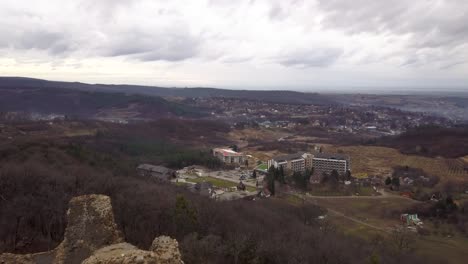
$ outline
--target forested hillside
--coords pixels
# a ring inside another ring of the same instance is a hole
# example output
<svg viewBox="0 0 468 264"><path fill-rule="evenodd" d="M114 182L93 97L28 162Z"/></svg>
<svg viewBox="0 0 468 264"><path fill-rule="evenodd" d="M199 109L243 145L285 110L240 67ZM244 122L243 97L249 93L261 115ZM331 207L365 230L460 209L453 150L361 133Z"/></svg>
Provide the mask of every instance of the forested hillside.
<svg viewBox="0 0 468 264"><path fill-rule="evenodd" d="M160 97L154 96L147 96L112 92L112 93L89 91L84 91L68 89L35 87L19 88L12 86L8 86L8 88L0 88L0 112L14 112L63 115L71 117L86 118L97 118L104 117L140 120L153 120L165 117L200 117L205 115L202 110L196 108L167 101Z"/></svg>
<svg viewBox="0 0 468 264"><path fill-rule="evenodd" d="M367 143L390 147L398 149L403 153L434 157L439 156L450 158L456 158L468 155L468 126L461 126L450 128L446 128L435 126L424 126L415 128L397 136L385 137L370 141Z"/></svg>

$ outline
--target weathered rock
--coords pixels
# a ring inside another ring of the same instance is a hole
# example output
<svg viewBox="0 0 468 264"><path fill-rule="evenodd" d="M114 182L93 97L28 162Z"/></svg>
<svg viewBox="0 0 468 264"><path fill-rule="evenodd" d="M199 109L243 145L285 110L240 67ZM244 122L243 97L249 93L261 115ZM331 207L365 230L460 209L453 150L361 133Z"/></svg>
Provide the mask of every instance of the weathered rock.
<svg viewBox="0 0 468 264"><path fill-rule="evenodd" d="M159 263L154 252L141 250L130 244L126 243L113 244L115 245L108 246L96 251L92 256L83 261L83 264L111 264L115 263L124 264L136 263L141 264L157 264Z"/></svg>
<svg viewBox="0 0 468 264"><path fill-rule="evenodd" d="M155 239L151 248L151 251L147 251L141 250L130 244L126 243L121 243L108 246L96 251L93 255L84 261L83 264L111 264L115 263L124 264L136 263L141 264L183 264L179 250L177 241L176 240L166 236L162 236Z"/></svg>
<svg viewBox="0 0 468 264"><path fill-rule="evenodd" d="M31 255L19 255L7 253L0 255L0 264L31 264L35 263L32 258Z"/></svg>
<svg viewBox="0 0 468 264"><path fill-rule="evenodd" d="M179 249L178 241L167 236L161 236L156 238L155 238L150 249L152 251L157 255L160 262L158 263L170 264L174 264L183 263L181 255Z"/></svg>
<svg viewBox="0 0 468 264"><path fill-rule="evenodd" d="M110 197L102 195L86 195L74 198L70 201L67 215L68 225L65 232L64 239L58 247L52 251L34 254L18 255L6 253L0 255L0 264L14 263L23 264L45 264L52 263L56 264L81 263L85 263L89 264L98 263L104 264L109 263L135 263L178 264L182 263L177 241L168 237L159 237L154 240L151 249L154 251L147 251L141 250L128 243L122 243L123 239L114 220Z"/></svg>
<svg viewBox="0 0 468 264"><path fill-rule="evenodd" d="M69 209L67 213L68 225L66 229L63 242L56 248L55 263L80 263L89 256L96 250L105 246L118 243L123 242L123 238L118 230L115 222L110 197L102 195L86 195L73 198L69 204Z"/></svg>

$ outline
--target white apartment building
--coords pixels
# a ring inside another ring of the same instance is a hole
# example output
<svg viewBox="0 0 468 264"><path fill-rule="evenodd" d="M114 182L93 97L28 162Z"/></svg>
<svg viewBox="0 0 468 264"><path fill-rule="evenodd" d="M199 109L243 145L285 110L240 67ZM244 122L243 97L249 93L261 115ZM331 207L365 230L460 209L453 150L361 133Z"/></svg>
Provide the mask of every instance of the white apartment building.
<svg viewBox="0 0 468 264"><path fill-rule="evenodd" d="M268 161L268 167L269 169L272 165L276 168L283 167L284 170L287 170L295 172L303 172L307 169L310 169L312 166L312 159L313 155L309 153L295 153L297 154L292 154L275 157L272 159Z"/></svg>
<svg viewBox="0 0 468 264"><path fill-rule="evenodd" d="M312 165L314 169L314 174L318 175L322 175L324 173L330 174L334 169L341 175L345 174L346 172L351 170L350 164L350 160L349 156L341 154L316 153L312 160Z"/></svg>

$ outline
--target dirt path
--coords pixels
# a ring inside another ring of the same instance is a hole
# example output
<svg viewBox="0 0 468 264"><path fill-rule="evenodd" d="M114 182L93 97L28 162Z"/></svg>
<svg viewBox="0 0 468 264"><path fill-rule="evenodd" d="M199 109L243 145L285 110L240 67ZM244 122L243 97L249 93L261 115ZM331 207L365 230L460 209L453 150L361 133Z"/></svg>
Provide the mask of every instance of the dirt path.
<svg viewBox="0 0 468 264"><path fill-rule="evenodd" d="M324 207L332 214L336 216L342 217L348 220L352 221L356 223L376 230L384 232L389 233L394 230L391 228L384 228L376 225L370 224L357 218L349 216L339 211L335 210L323 205L319 200L328 199L376 199L374 200L383 199L398 199L411 200L414 202L419 202L413 200L409 198L391 194L386 192L382 189L382 195L378 196L320 196L304 195L292 194L302 199L315 205Z"/></svg>
<svg viewBox="0 0 468 264"><path fill-rule="evenodd" d="M382 199L393 198L407 200L411 200L417 202L417 201L407 197L396 195L388 193L382 190L381 195L375 196L357 196L353 195L349 196L315 196L307 194L306 193L306 197L318 199Z"/></svg>

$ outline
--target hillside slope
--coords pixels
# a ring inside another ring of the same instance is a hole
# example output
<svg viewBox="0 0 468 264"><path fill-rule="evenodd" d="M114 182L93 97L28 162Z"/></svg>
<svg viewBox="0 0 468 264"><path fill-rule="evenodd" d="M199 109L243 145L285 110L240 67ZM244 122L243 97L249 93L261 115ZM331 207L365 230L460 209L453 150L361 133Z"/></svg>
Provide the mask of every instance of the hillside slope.
<svg viewBox="0 0 468 264"><path fill-rule="evenodd" d="M167 101L160 97L153 96L133 95L121 93L110 93L91 91L83 91L71 89L65 89L45 87L38 86L34 87L18 87L14 85L6 85L0 85L0 112L16 112L46 114L56 114L84 118L101 118L132 119L150 119L152 120L167 117L181 116L188 117L198 117L203 115L202 111L193 107Z"/></svg>
<svg viewBox="0 0 468 264"><path fill-rule="evenodd" d="M238 90L234 90L210 88L199 87L189 88L166 88L149 86L129 85L118 85L90 84L75 82L60 82L18 77L0 77L0 88L51 88L74 89L84 91L115 92L166 97L219 97L240 98L257 99L269 102L284 103L315 104L333 104L335 102L327 96L314 93L305 93L290 91L272 91Z"/></svg>
<svg viewBox="0 0 468 264"><path fill-rule="evenodd" d="M396 148L401 152L405 154L412 154L433 157L441 156L448 158L458 158L468 155L468 125L449 128L445 128L434 126L428 126L416 128L397 136L393 136L385 137L368 142L373 145L383 146Z"/></svg>

